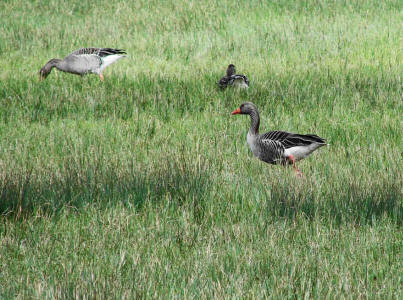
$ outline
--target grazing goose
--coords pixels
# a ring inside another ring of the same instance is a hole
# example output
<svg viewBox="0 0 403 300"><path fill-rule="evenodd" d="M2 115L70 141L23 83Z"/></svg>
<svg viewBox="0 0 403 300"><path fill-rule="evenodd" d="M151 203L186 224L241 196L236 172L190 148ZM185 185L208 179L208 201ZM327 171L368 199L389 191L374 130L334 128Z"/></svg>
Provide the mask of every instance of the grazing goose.
<svg viewBox="0 0 403 300"><path fill-rule="evenodd" d="M55 66L59 70L65 72L80 75L84 75L88 73L93 73L98 74L101 80L104 81L103 71L106 67L124 57L126 53L125 50L108 48L82 48L71 53L62 60L56 58L49 60L39 72L41 79L45 79L50 73Z"/></svg>
<svg viewBox="0 0 403 300"><path fill-rule="evenodd" d="M232 64L230 64L227 69L226 76L222 77L218 83L219 86L223 89L224 89L228 86L235 86L241 88L248 88L249 86L249 82L248 78L244 75L235 74L236 72L235 66Z"/></svg>
<svg viewBox="0 0 403 300"><path fill-rule="evenodd" d="M305 158L314 151L320 147L326 145L325 139L313 134L302 135L281 131L271 131L263 134L259 134L260 117L257 108L253 103L245 102L237 109L232 112L232 115L239 114L248 114L251 118L251 125L247 137L247 142L253 154L261 160L267 163L272 164L280 163L284 165L288 162L293 164L293 168L296 170L297 174L301 176L302 174L296 167L295 162Z"/></svg>

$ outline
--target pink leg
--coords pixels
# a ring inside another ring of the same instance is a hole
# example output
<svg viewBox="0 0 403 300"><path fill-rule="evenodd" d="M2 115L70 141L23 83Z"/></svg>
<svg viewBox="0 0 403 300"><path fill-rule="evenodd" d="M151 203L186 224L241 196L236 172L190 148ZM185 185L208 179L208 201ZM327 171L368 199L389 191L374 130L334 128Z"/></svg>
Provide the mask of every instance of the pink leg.
<svg viewBox="0 0 403 300"><path fill-rule="evenodd" d="M299 170L297 168L295 162L295 157L292 155L291 155L287 158L291 161L289 162L292 162L294 170L296 171L297 175L298 176L302 177L303 175L303 173Z"/></svg>
<svg viewBox="0 0 403 300"><path fill-rule="evenodd" d="M104 81L104 77L103 74L99 74L99 77L101 81Z"/></svg>

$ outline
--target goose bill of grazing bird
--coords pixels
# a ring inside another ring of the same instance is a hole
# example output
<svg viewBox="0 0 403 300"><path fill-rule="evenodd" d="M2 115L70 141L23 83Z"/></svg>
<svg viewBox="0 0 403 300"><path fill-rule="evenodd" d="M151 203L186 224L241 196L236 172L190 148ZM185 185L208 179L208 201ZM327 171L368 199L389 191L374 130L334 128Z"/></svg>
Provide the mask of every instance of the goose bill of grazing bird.
<svg viewBox="0 0 403 300"><path fill-rule="evenodd" d="M239 114L245 114L249 115L251 119L251 123L247 138L247 142L254 155L264 162L271 164L281 164L292 163L295 170L300 177L303 174L296 168L296 162L305 158L317 149L327 144L326 143L325 139L313 134L296 134L283 131L271 131L263 134L259 134L260 117L257 108L253 103L245 102L237 109L232 112L232 115Z"/></svg>
<svg viewBox="0 0 403 300"><path fill-rule="evenodd" d="M234 65L230 64L227 69L226 75L219 80L218 85L223 89L224 89L229 86L232 86L240 88L248 88L249 86L249 82L248 78L244 75L236 74L236 69Z"/></svg>
<svg viewBox="0 0 403 300"><path fill-rule="evenodd" d="M40 75L40 79L45 79L51 72L53 68L55 68L61 71L73 74L82 75L90 73L94 73L98 75L102 81L104 81L104 77L102 73L105 68L126 56L125 50L108 48L82 48L75 51L66 56L63 60L54 58L48 61L41 69L39 73Z"/></svg>

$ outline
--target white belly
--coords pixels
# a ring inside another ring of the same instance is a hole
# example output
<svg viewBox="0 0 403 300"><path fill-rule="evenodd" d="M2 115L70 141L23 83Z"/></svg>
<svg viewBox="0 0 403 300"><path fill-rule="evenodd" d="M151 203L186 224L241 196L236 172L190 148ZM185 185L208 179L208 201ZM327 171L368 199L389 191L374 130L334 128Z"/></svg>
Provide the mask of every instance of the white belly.
<svg viewBox="0 0 403 300"><path fill-rule="evenodd" d="M309 155L315 150L321 146L323 145L314 143L307 146L297 146L286 149L285 148L284 156L286 157L290 157L288 156L292 155L294 156L296 161L306 158Z"/></svg>

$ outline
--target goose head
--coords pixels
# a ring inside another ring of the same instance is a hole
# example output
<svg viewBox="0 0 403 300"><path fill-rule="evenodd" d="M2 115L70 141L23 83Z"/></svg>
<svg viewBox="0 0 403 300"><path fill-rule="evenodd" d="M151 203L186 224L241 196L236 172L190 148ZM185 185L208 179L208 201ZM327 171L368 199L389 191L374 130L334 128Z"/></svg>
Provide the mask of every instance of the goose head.
<svg viewBox="0 0 403 300"><path fill-rule="evenodd" d="M232 64L230 64L227 69L227 73L226 71L227 77L231 77L229 76L235 75L236 71L235 66Z"/></svg>
<svg viewBox="0 0 403 300"><path fill-rule="evenodd" d="M253 103L249 102L245 102L241 104L241 106L232 112L232 115L239 114L249 114L249 115L253 113L253 112L257 112L257 108Z"/></svg>
<svg viewBox="0 0 403 300"><path fill-rule="evenodd" d="M44 66L39 72L40 80L46 79L46 78L50 73L51 71L46 69Z"/></svg>
<svg viewBox="0 0 403 300"><path fill-rule="evenodd" d="M52 68L56 66L61 60L59 59L51 59L41 68L39 72L40 78L40 80L46 79L46 78L51 72Z"/></svg>

